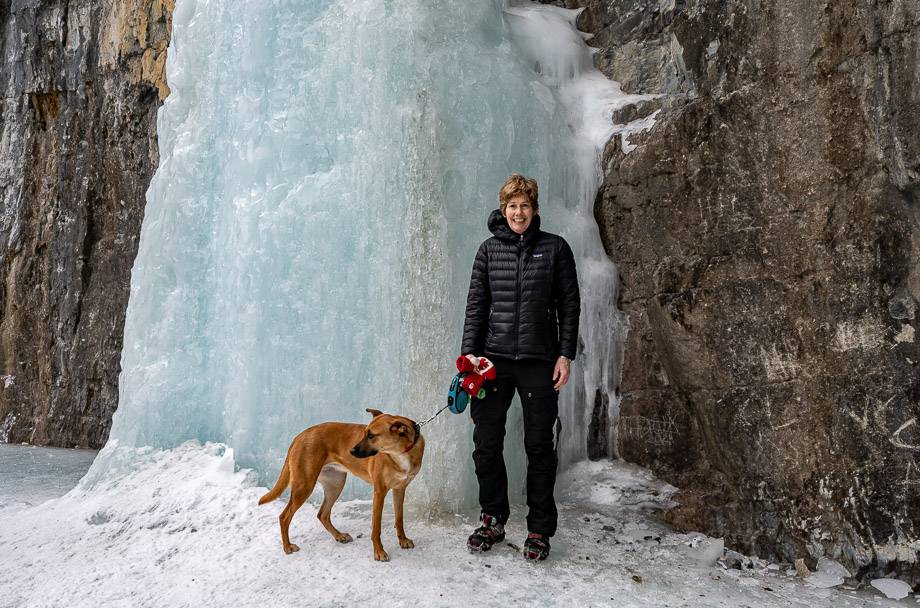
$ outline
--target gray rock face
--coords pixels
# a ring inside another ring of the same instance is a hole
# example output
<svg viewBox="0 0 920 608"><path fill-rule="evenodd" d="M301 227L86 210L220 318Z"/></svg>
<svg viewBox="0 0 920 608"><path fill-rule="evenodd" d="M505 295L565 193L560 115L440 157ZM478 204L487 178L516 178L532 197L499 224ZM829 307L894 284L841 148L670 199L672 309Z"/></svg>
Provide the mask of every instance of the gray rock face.
<svg viewBox="0 0 920 608"><path fill-rule="evenodd" d="M920 6L914 0L813 2L798 0L736 1L570 0L556 4L586 5L580 28L595 33L599 67L629 92L665 93L654 128L629 141L639 147L625 156L613 141L605 156L605 180L595 208L607 250L622 271L622 308L629 320L617 446L622 458L648 466L682 489L679 507L665 516L675 524L725 537L728 545L782 561L830 554L856 572L899 570L918 581L920 546L920 115Z"/></svg>
<svg viewBox="0 0 920 608"><path fill-rule="evenodd" d="M0 126L0 441L97 447L104 443L117 402L117 382L130 272L135 255L146 189L158 162L155 121L156 110L168 93L164 71L174 0L14 0L0 4L2 119Z"/></svg>

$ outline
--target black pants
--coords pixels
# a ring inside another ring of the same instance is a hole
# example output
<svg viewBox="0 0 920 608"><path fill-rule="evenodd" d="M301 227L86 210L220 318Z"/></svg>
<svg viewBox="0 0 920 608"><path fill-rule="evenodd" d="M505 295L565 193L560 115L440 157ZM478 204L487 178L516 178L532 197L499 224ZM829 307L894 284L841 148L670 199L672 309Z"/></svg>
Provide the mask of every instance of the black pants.
<svg viewBox="0 0 920 608"><path fill-rule="evenodd" d="M483 400L474 400L470 409L475 426L473 459L479 484L479 498L482 511L495 517L504 525L510 515L507 475L503 455L506 417L516 388L520 396L523 408L524 440L527 459L527 504L529 508L527 522L529 531L551 536L556 532L557 511L553 495L557 465L554 441L554 429L558 415L558 393L554 390L552 376L555 363L536 359L518 360L492 358L496 368L496 380L486 383L487 395Z"/></svg>

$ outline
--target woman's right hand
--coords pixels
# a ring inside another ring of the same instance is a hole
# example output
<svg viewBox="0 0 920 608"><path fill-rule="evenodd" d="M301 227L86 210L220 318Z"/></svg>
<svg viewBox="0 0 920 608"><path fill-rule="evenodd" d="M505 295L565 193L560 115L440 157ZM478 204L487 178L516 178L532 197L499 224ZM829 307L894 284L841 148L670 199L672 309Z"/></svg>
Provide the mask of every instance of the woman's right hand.
<svg viewBox="0 0 920 608"><path fill-rule="evenodd" d="M554 389L558 392L568 382L570 374L570 360L564 356L560 356L557 360L553 373Z"/></svg>

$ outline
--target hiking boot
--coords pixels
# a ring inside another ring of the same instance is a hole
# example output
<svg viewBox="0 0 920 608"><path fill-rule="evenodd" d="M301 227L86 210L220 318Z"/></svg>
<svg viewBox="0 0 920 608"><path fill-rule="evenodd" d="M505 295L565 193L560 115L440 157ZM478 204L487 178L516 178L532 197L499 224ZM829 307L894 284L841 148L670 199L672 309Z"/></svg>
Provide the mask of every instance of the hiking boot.
<svg viewBox="0 0 920 608"><path fill-rule="evenodd" d="M503 541L505 537L504 526L494 517L484 513L481 516L482 525L474 530L474 532L469 536L467 546L470 551L476 553L490 550L494 544Z"/></svg>
<svg viewBox="0 0 920 608"><path fill-rule="evenodd" d="M525 559L530 560L542 561L546 559L549 553L550 549L549 537L547 536L535 533L529 533L527 538L524 543L523 555Z"/></svg>

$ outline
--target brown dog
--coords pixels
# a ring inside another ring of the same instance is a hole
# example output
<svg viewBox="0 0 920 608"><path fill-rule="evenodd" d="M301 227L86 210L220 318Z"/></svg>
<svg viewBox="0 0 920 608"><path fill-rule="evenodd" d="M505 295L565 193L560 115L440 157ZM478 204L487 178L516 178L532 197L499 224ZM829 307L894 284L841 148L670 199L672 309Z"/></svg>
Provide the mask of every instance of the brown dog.
<svg viewBox="0 0 920 608"><path fill-rule="evenodd" d="M276 499L290 483L291 488L290 501L279 516L283 549L288 554L300 549L289 540L289 527L295 513L310 496L318 480L324 488L324 499L316 517L339 543L352 542L351 536L336 529L331 522L331 509L344 487L349 471L373 486L373 514L371 535L376 561L388 561L389 557L383 548L380 538L383 505L387 492L392 489L395 524L400 545L404 549L414 548L414 544L405 534L403 522L403 508L405 489L420 469L425 443L418 426L408 418L386 414L374 409L366 409L374 417L366 427L358 424L332 422L316 425L301 432L292 442L278 480L272 489L259 500L260 505Z"/></svg>

